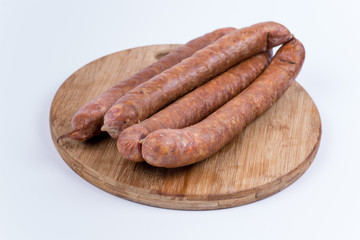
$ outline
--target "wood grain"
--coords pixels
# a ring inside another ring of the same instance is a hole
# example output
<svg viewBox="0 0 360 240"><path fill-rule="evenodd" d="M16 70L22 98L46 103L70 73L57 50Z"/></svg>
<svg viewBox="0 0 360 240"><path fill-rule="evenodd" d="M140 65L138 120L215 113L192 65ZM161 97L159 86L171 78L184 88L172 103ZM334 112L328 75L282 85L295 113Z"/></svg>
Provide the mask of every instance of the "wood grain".
<svg viewBox="0 0 360 240"><path fill-rule="evenodd" d="M153 167L145 163L135 163L125 160L118 154L115 141L105 134L99 136L84 143L79 143L72 140L64 139L57 144L55 138L71 130L70 120L74 113L84 104L116 83L155 61L179 45L156 45L125 50L101 58L92 62L81 68L69 77L58 90L53 100L50 112L50 126L53 141L58 151L67 164L79 175L96 186L110 193L135 202L164 208L196 210L228 208L245 204L265 198L278 192L297 180L308 168L314 159L320 143L321 133L321 120L317 109L311 98L303 88L296 82L289 88L283 97L266 112L246 128L239 136L224 147L221 151L204 161L190 166L174 169L166 169Z"/></svg>

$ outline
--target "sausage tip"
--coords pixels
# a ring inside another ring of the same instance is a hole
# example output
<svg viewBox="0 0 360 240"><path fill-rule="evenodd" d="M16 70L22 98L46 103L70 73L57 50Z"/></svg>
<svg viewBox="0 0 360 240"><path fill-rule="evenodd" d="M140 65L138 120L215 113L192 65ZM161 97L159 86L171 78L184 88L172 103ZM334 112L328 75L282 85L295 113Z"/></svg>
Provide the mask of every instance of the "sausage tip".
<svg viewBox="0 0 360 240"><path fill-rule="evenodd" d="M101 127L101 131L108 132L108 133L113 139L117 139L119 137L120 133L120 131L116 128L109 127L109 126L104 125Z"/></svg>
<svg viewBox="0 0 360 240"><path fill-rule="evenodd" d="M80 140L75 137L75 134L79 132L79 129L76 129L68 133L64 134L60 136L56 139L56 143L59 144L59 141L65 138L69 138L77 140Z"/></svg>
<svg viewBox="0 0 360 240"><path fill-rule="evenodd" d="M118 138L117 143L117 147L120 154L127 159L132 161L139 162L145 161L144 160L141 153L142 151L142 143L145 137L150 133L147 129L142 127L139 125L135 125L122 131Z"/></svg>

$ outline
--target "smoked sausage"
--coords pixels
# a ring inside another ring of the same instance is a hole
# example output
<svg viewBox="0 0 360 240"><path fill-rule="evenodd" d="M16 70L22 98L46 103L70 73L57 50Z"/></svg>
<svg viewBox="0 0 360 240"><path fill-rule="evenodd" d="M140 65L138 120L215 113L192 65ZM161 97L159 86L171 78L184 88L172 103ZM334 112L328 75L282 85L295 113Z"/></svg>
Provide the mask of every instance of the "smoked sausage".
<svg viewBox="0 0 360 240"><path fill-rule="evenodd" d="M162 110L140 123L132 126L124 130L117 139L117 147L121 155L127 159L137 162L143 161L141 150L141 142L148 134L156 130L166 128L183 128L199 122L221 106L235 96L245 88L261 74L268 64L272 55L270 50L256 55L238 64L201 86L184 96Z"/></svg>
<svg viewBox="0 0 360 240"><path fill-rule="evenodd" d="M224 71L247 58L290 40L291 35L287 28L275 22L265 22L231 32L219 39L215 42L196 52L191 57L187 58L176 65L131 90L114 104L104 116L104 125L101 130L108 132L113 138L117 138L122 130L147 118L165 106Z"/></svg>
<svg viewBox="0 0 360 240"><path fill-rule="evenodd" d="M234 98L205 119L198 123L189 127L181 129L160 129L149 134L144 140L142 144L142 155L146 162L154 166L170 168L179 167L195 163L205 159L218 151L227 143L237 135L253 120L268 109L277 100L294 81L302 66L305 56L305 51L300 41L294 38L281 47L273 58L269 65L261 75L248 87Z"/></svg>
<svg viewBox="0 0 360 240"><path fill-rule="evenodd" d="M71 138L80 141L84 141L100 133L100 129L103 124L103 119L105 114L112 105L123 95L138 85L150 79L161 72L180 62L182 60L192 55L197 51L214 42L221 37L235 30L235 28L221 28L192 40L176 49L156 62L137 73L126 79L121 81L110 89L95 98L80 108L73 117L71 123L73 131L58 138L58 141L63 138Z"/></svg>

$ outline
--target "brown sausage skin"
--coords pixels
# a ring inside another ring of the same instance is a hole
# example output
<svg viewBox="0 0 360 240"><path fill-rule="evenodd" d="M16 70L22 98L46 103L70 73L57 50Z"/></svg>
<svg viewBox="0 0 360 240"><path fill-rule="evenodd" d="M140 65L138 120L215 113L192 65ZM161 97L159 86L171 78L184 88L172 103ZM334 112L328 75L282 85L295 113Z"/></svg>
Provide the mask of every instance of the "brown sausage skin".
<svg viewBox="0 0 360 240"><path fill-rule="evenodd" d="M147 118L168 104L224 71L247 58L290 40L291 36L290 32L283 26L277 23L271 22L257 24L246 28L233 31L219 39L214 43L198 51L188 58L128 92L113 105L105 115L102 130L108 132L112 137L117 138L122 130Z"/></svg>
<svg viewBox="0 0 360 240"><path fill-rule="evenodd" d="M166 128L176 129L186 127L199 122L239 93L244 89L261 74L268 64L272 55L272 50L258 54L240 63L184 96L149 118L124 130L119 136L117 142L117 147L121 155L127 159L137 162L143 161L141 150L141 142L148 134L156 130Z"/></svg>
<svg viewBox="0 0 360 240"><path fill-rule="evenodd" d="M305 56L305 51L300 41L294 38L280 48L266 69L252 84L239 94L204 120L196 124L186 128L180 129L163 129L153 132L146 137L142 144L142 154L145 161L154 166L170 168L185 166L202 160L212 155L218 151L245 128L248 124L265 111L278 99L293 82L301 69Z"/></svg>
<svg viewBox="0 0 360 240"><path fill-rule="evenodd" d="M103 124L103 119L106 112L119 98L138 85L150 79L161 72L180 62L182 60L190 56L197 51L214 42L221 37L235 30L235 28L229 28L221 28L192 40L176 49L156 62L128 78L120 82L102 94L96 97L77 111L73 117L71 123L74 131L60 137L59 139L67 137L80 141L84 141L100 133L100 129Z"/></svg>

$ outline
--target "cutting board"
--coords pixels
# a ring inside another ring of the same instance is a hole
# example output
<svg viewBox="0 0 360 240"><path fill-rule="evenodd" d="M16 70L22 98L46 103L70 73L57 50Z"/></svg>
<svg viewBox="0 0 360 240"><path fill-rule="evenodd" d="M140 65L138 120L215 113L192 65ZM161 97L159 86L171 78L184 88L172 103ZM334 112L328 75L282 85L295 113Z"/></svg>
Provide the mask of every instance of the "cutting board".
<svg viewBox="0 0 360 240"><path fill-rule="evenodd" d="M285 188L295 181L308 169L315 157L320 143L321 133L321 121L317 108L309 95L296 81L277 102L267 111L252 123L233 140L215 155L199 163L175 169L156 168L145 163L137 163L131 162L121 157L116 148L116 142L104 133L84 143L80 143L70 139L64 139L56 144L57 137L72 130L70 122L73 115L80 107L121 80L131 75L165 55L179 45L170 44L148 46L130 49L114 53L96 60L84 66L71 75L59 88L52 102L50 113L50 125L53 142L64 161L80 176L99 188L114 195L136 202L157 207L176 209L198 210L228 208L254 202L272 195Z"/></svg>

